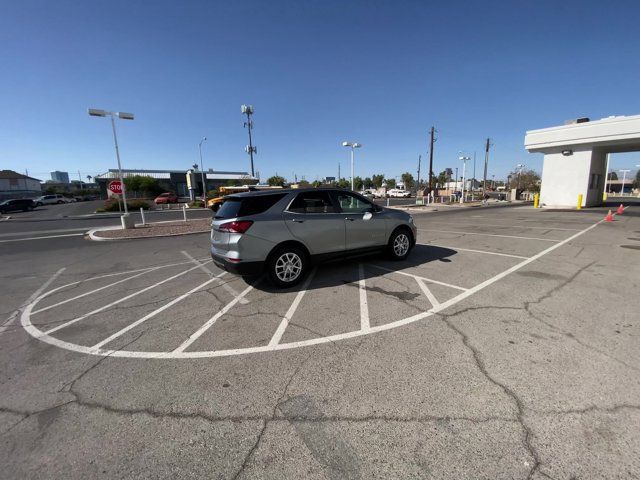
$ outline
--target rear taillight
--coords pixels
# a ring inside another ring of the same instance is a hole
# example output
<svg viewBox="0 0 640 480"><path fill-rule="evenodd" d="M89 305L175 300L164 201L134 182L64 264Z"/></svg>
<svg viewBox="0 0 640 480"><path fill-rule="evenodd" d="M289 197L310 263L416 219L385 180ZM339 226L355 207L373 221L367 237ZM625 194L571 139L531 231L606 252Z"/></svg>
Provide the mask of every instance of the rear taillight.
<svg viewBox="0 0 640 480"><path fill-rule="evenodd" d="M242 234L246 232L250 227L252 225L253 221L244 220L246 221L235 221L227 222L222 224L218 227L220 231L225 232L234 233L238 233Z"/></svg>

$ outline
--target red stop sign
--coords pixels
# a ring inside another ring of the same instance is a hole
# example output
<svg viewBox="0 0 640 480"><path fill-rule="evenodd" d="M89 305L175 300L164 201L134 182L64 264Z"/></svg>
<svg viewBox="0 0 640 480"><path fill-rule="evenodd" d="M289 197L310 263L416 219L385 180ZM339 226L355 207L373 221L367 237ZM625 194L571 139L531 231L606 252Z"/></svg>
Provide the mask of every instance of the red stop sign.
<svg viewBox="0 0 640 480"><path fill-rule="evenodd" d="M122 183L119 181L113 181L108 184L108 188L112 193L117 194L122 194Z"/></svg>

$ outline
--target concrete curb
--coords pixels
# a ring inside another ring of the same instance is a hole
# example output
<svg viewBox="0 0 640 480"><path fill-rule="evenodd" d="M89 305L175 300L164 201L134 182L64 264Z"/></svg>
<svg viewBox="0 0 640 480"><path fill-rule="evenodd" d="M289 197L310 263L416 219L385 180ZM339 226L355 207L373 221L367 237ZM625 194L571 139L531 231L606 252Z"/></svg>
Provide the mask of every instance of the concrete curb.
<svg viewBox="0 0 640 480"><path fill-rule="evenodd" d="M116 230L120 230L120 227L115 227L110 226L108 227L101 227L90 230L85 234L90 240L95 241L109 241L132 240L141 239L158 238L188 235L206 233L210 232L210 228L201 231L181 233L168 234L125 237L111 238L97 236L95 232L103 231ZM160 223L166 223L164 222L157 222Z"/></svg>
<svg viewBox="0 0 640 480"><path fill-rule="evenodd" d="M480 208L484 209L489 208L502 208L509 207L526 206L533 203L531 202L504 202L500 203L489 204L484 206L480 204L465 204L465 206L455 206L444 204L436 204L420 206L396 206L398 207L390 206L384 208L388 208L406 211L410 211L413 213L420 213L422 212L427 213L440 211L441 208L443 211L450 210L448 211L463 210L473 208Z"/></svg>

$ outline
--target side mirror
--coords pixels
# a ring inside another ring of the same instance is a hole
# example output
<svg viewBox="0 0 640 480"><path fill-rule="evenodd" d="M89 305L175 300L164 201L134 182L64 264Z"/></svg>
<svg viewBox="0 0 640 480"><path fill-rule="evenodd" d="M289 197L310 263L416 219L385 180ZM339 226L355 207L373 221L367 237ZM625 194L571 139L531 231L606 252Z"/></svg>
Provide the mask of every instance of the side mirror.
<svg viewBox="0 0 640 480"><path fill-rule="evenodd" d="M366 220L371 220L369 219L373 218L373 214L370 212L365 212L363 216L363 220L368 221Z"/></svg>

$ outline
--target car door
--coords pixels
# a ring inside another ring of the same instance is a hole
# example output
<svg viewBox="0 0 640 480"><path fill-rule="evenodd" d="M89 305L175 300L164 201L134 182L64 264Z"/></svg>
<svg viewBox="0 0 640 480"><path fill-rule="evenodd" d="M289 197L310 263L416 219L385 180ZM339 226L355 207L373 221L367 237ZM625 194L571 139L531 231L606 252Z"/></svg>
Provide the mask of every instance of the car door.
<svg viewBox="0 0 640 480"><path fill-rule="evenodd" d="M362 197L346 191L335 193L336 202L342 213L345 225L346 235L346 249L350 250L386 245L386 220L380 215L376 206Z"/></svg>
<svg viewBox="0 0 640 480"><path fill-rule="evenodd" d="M309 250L312 255L316 255L340 252L345 250L345 224L342 214L338 212L333 200L327 191L305 191L297 194L283 214L284 221L292 236L302 242Z"/></svg>

